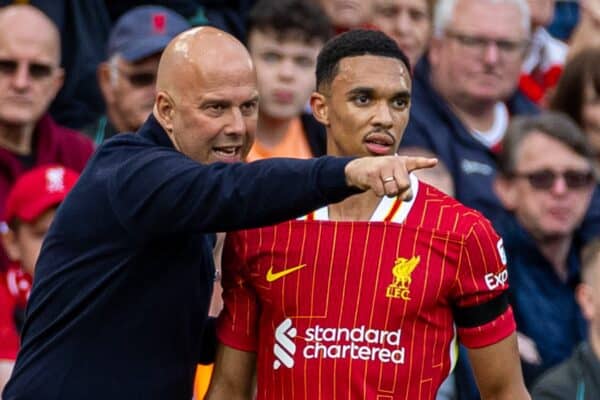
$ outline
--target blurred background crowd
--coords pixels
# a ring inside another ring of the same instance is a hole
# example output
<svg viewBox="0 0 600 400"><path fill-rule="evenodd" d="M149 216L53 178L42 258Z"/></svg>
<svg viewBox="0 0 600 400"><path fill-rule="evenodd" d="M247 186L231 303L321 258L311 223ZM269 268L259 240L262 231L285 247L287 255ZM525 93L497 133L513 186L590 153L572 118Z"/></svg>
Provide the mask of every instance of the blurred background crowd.
<svg viewBox="0 0 600 400"><path fill-rule="evenodd" d="M307 100L314 89L316 56L325 42L335 34L356 28L379 29L394 39L410 60L413 78L410 121L401 144L401 154L435 155L442 162L433 170L419 171L419 177L483 213L501 234L507 254L511 297L519 334L519 346L526 383L535 396L551 383L553 376L540 377L569 358L582 345L600 351L600 291L581 290L582 249L593 255L600 239L600 191L598 187L598 163L600 159L600 0L162 0L54 0L0 1L0 214L2 218L3 248L0 252L0 391L11 370L19 345L18 335L40 245L55 211L97 146L117 133L136 131L151 112L155 94L155 79L161 52L173 37L192 26L211 25L231 33L247 45L257 70L260 105L257 134L248 161L277 156L308 158L325 154L325 130L312 117ZM444 384L438 399L479 399L466 357L460 357L453 374ZM198 370L197 397L201 398L211 368ZM598 255L586 257L589 264L598 263ZM218 289L212 313L219 312Z"/></svg>

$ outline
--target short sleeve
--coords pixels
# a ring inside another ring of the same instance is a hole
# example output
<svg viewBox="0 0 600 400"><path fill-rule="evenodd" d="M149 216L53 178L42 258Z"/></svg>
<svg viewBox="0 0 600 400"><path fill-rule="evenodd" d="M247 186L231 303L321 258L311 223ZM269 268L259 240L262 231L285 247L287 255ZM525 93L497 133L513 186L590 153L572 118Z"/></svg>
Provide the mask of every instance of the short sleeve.
<svg viewBox="0 0 600 400"><path fill-rule="evenodd" d="M506 266L506 258L502 240L494 230L488 220L480 216L471 226L466 236L459 261L457 281L455 286L453 312L461 342L467 347L476 348L491 345L505 338L515 331L516 327L512 311L508 299L508 274Z"/></svg>
<svg viewBox="0 0 600 400"><path fill-rule="evenodd" d="M259 312L257 295L252 287L249 277L244 236L248 235L248 231L239 231L227 234L223 250L222 265L223 308L217 320L217 336L221 343L238 350L247 351L256 351L258 343L257 337Z"/></svg>

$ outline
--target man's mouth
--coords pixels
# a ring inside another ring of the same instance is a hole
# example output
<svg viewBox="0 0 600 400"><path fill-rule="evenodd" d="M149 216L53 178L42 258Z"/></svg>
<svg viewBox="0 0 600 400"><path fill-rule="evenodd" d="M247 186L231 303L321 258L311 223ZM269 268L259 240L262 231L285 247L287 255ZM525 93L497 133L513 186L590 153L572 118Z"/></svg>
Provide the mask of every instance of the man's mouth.
<svg viewBox="0 0 600 400"><path fill-rule="evenodd" d="M395 143L395 139L388 133L378 132L368 134L365 138L364 141L366 147L369 152L375 155L384 155L391 154L392 149Z"/></svg>
<svg viewBox="0 0 600 400"><path fill-rule="evenodd" d="M232 162L241 161L241 152L242 146L220 146L218 147L213 147L213 151L219 160L226 162Z"/></svg>

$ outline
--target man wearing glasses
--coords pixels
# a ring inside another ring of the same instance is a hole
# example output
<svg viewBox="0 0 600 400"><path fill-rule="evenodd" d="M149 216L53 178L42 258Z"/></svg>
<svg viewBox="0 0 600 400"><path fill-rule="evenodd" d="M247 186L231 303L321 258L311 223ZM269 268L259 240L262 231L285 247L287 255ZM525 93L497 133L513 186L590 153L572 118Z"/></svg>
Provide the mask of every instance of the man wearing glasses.
<svg viewBox="0 0 600 400"><path fill-rule="evenodd" d="M438 155L449 168L455 181L457 199L465 204L482 212L493 221L495 212L503 208L491 189L495 170L495 156L511 115L537 113L537 107L516 90L530 35L530 17L527 0L439 0L434 11L434 32L429 51L414 70L413 105L409 122L402 145L428 148Z"/></svg>
<svg viewBox="0 0 600 400"><path fill-rule="evenodd" d="M93 143L79 133L56 124L47 112L49 105L63 84L64 72L60 65L61 46L58 30L51 20L39 10L31 6L22 5L5 7L0 10L0 204L0 211L3 210L8 191L18 176L37 165L52 163L58 163L77 171L81 171L93 151ZM6 267L7 259L3 251L0 251L0 269Z"/></svg>
<svg viewBox="0 0 600 400"><path fill-rule="evenodd" d="M168 42L177 35L190 27L184 17L167 8L159 6L140 6L129 11L121 16L111 31L107 48L107 60L99 65L97 75L99 84L106 106L106 115L102 116L84 131L98 144L120 132L136 132L150 115L154 103L155 91L155 82L159 59Z"/></svg>
<svg viewBox="0 0 600 400"><path fill-rule="evenodd" d="M512 306L520 335L520 350L526 383L530 385L539 374L567 358L586 335L585 324L573 294L580 267L580 246L574 234L584 217L597 181L593 169L593 155L585 136L573 122L563 115L554 112L532 117L517 117L511 122L503 142L503 150L499 159L499 173L495 183L496 191L504 206L513 214L497 222L496 227L503 238L507 256Z"/></svg>

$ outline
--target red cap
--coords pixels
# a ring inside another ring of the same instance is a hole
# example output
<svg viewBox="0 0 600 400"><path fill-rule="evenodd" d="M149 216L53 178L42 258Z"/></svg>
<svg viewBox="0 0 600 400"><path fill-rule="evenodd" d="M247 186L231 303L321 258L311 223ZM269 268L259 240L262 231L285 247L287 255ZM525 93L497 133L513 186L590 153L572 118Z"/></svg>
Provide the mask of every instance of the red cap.
<svg viewBox="0 0 600 400"><path fill-rule="evenodd" d="M26 222L33 222L50 208L56 206L64 200L67 194L72 188L79 177L78 173L59 165L47 165L35 168L27 172L19 177L10 191L7 198L4 215L4 221L9 222L16 218Z"/></svg>

